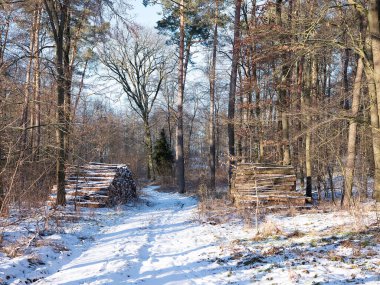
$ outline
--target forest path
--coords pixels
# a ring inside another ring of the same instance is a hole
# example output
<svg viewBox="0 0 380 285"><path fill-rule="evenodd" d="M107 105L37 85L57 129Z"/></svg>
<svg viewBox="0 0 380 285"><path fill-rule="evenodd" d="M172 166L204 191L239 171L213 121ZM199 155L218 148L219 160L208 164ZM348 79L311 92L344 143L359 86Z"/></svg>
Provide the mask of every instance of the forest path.
<svg viewBox="0 0 380 285"><path fill-rule="evenodd" d="M141 204L125 206L122 210L114 209L96 209L93 213L87 209L79 221L65 225L66 233L46 237L47 241L64 242L67 248L57 252L50 247L43 247L35 253L34 262L32 256L17 263L0 264L0 275L5 268L8 275L17 276L13 283L0 281L0 284L54 284L69 285L126 284L173 285L194 284L198 285L257 284L263 285L282 284L317 284L330 285L355 284L380 285L380 248L378 228L371 227L377 219L376 212L369 212L360 220L368 226L368 232L347 232L348 229L354 229L357 222L350 213L343 211L300 213L294 216L277 214L266 216L265 226L270 235L262 239L253 239L255 232L251 227L246 227L239 217L234 218L234 209L219 203L218 221L212 213L208 213L208 219L199 215L196 199L175 193L158 192L155 186L143 189Z"/></svg>
<svg viewBox="0 0 380 285"><path fill-rule="evenodd" d="M41 280L36 284L64 284L68 285L87 284L212 284L213 276L210 270L215 267L215 263L210 262L209 254L213 255L220 251L217 241L218 237L208 231L208 227L196 221L196 212L197 202L194 198L174 193L165 193L156 191L156 187L148 187L143 190L143 198L146 203L131 212L126 212L110 225L106 223L104 228L94 238L93 244L70 262L64 265L55 273Z"/></svg>

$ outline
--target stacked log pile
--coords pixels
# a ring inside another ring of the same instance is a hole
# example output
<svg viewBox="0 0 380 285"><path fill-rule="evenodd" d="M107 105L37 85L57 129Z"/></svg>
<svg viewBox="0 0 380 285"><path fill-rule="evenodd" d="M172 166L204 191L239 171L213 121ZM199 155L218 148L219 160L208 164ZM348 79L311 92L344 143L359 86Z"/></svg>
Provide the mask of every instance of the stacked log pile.
<svg viewBox="0 0 380 285"><path fill-rule="evenodd" d="M131 172L126 165L112 164L108 164L91 162L82 166L73 166L68 169L66 179L66 199L68 204L76 204L76 206L83 207L100 208L125 203L136 197L136 186ZM50 204L54 203L56 199L56 193L57 189L54 185L50 199Z"/></svg>
<svg viewBox="0 0 380 285"><path fill-rule="evenodd" d="M109 195L109 199L108 203L112 205L122 204L126 203L132 199L137 197L136 192L136 185L133 179L132 173L126 166L118 168L113 180L108 190Z"/></svg>
<svg viewBox="0 0 380 285"><path fill-rule="evenodd" d="M296 177L294 168L291 166L283 166L267 164L241 163L236 166L233 172L233 177L231 187L231 194L236 206L240 208L245 208L256 207L256 203L260 207L266 207L277 208L293 206L295 207L305 205L305 197L302 193L296 192Z"/></svg>

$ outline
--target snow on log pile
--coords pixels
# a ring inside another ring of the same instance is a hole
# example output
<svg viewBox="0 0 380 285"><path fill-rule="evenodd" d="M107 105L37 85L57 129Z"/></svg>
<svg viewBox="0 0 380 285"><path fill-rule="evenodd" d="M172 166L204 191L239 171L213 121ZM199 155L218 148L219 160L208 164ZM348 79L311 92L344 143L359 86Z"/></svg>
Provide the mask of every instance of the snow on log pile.
<svg viewBox="0 0 380 285"><path fill-rule="evenodd" d="M100 208L125 203L136 197L136 185L131 172L126 165L118 164L108 164L91 162L82 166L75 166L68 168L66 176L66 199L68 204L73 204L74 203L78 206L83 207ZM50 204L54 203L56 199L56 193L57 189L54 185L50 199Z"/></svg>
<svg viewBox="0 0 380 285"><path fill-rule="evenodd" d="M260 207L278 208L292 206L296 207L305 205L305 197L302 193L296 192L296 177L294 168L291 166L283 166L267 164L239 163L233 171L231 190L231 194L237 207L244 208L256 207L257 203Z"/></svg>

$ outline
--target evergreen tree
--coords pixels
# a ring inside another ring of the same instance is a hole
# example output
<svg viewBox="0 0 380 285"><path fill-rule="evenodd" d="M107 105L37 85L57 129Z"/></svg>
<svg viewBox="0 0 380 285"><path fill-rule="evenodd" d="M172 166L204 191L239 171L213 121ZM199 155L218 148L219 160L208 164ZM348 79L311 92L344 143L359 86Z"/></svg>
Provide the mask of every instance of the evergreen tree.
<svg viewBox="0 0 380 285"><path fill-rule="evenodd" d="M170 146L168 142L166 134L164 129L162 129L160 133L160 137L159 138L155 143L154 148L154 152L153 156L157 171L158 174L163 176L172 174L172 165L174 161L174 157Z"/></svg>

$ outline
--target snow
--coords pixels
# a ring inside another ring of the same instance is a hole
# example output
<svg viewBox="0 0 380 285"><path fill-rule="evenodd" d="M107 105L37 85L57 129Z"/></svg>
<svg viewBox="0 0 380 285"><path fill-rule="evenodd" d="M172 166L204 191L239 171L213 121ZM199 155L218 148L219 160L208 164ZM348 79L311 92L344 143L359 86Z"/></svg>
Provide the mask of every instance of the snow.
<svg viewBox="0 0 380 285"><path fill-rule="evenodd" d="M101 209L83 210L78 221L65 220L61 226L48 233L35 239L35 245L27 250L22 256L10 258L0 253L0 284L130 284L310 284L380 284L380 237L378 229L358 234L350 229L355 221L350 214L342 211L297 214L293 217L277 214L267 216L265 223L272 223L278 228L278 232L261 239L255 239L255 229L248 227L232 213L231 218L223 223L210 223L199 214L198 201L193 197L172 193L157 192L157 187L152 186L143 189L143 197L139 203L114 209ZM12 231L8 226L3 239L19 239L21 228L15 226ZM368 226L374 222L375 216L371 211L360 221Z"/></svg>

